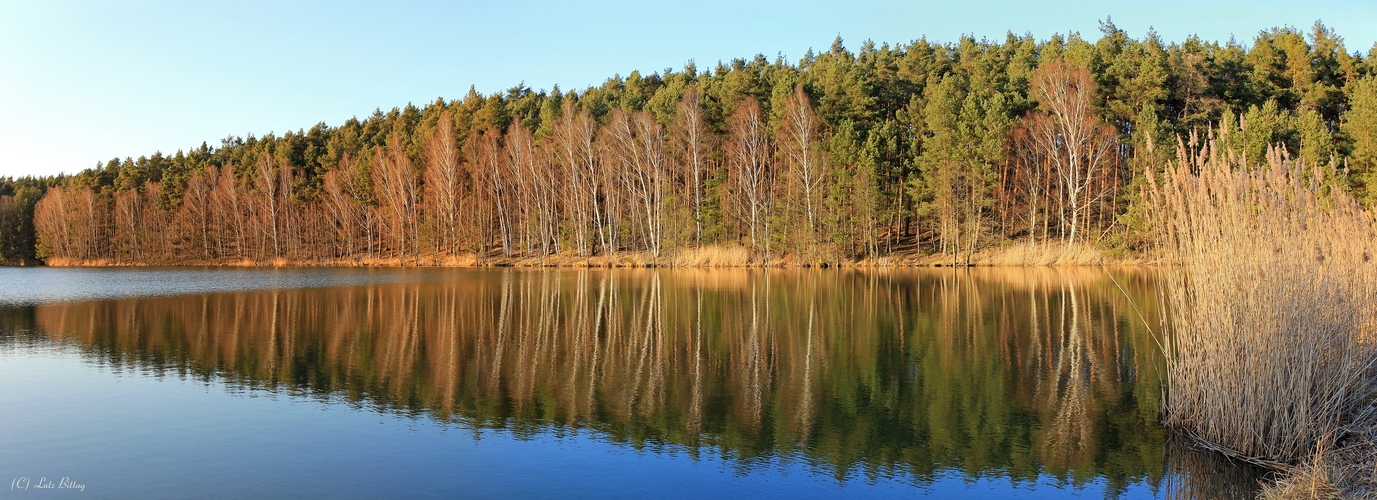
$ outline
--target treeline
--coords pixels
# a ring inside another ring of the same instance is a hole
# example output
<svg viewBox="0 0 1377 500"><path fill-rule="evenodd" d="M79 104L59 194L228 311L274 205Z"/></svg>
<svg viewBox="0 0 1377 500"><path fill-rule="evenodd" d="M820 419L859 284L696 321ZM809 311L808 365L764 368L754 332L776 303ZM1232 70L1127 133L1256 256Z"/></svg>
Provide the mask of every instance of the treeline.
<svg viewBox="0 0 1377 500"><path fill-rule="evenodd" d="M485 96L471 90L463 99L412 106L277 136L224 139L219 146L108 161L63 181L37 204L32 217L41 258L147 264L244 261L436 263L464 259L647 256L652 259L705 247L746 247L758 262L780 256L804 263L935 253L966 260L977 250L1018 240L1132 252L1144 250L1149 223L1139 199L1146 168L1166 164L1179 137L1216 127L1235 130L1228 147L1251 162L1263 162L1268 145L1279 144L1301 158L1341 169L1354 193L1371 203L1377 154L1377 46L1365 56L1346 51L1341 38L1318 22L1309 33L1281 27L1259 33L1250 47L1197 39L1167 44L1152 32L1136 40L1106 21L1094 43L1074 35L1043 40L1009 34L1003 41L964 39L954 44L864 45L853 54L837 39L826 53L809 53L796 63L756 55L700 71L692 62L683 69L616 77L584 91L535 91L524 86Z"/></svg>

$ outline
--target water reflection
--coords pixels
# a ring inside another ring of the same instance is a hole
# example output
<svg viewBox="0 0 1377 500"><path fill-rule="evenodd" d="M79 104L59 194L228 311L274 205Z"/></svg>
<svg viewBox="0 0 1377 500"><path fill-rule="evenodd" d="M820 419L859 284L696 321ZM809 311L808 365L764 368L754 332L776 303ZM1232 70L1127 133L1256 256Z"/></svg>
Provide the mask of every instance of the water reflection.
<svg viewBox="0 0 1377 500"><path fill-rule="evenodd" d="M72 340L101 362L167 375L225 380L246 387L347 400L384 411L424 416L474 429L499 427L522 437L587 429L629 446L722 456L744 470L796 459L839 479L902 477L925 485L952 473L1074 488L1101 480L1110 496L1142 483L1168 494L1248 495L1254 476L1218 483L1214 460L1174 452L1156 418L1161 389L1154 341L1120 290L1099 270L976 270L895 272L647 270L631 271L456 271L418 282L312 289L257 291L55 304L6 310L0 328L15 332L27 324L51 338ZM1115 272L1141 311L1157 311L1150 273Z"/></svg>

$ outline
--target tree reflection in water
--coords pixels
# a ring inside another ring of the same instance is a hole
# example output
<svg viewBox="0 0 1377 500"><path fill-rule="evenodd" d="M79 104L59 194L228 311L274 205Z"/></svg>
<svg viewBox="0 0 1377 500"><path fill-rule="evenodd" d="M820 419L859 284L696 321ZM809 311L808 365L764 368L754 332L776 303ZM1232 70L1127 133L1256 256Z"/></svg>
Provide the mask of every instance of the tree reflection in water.
<svg viewBox="0 0 1377 500"><path fill-rule="evenodd" d="M1257 478L1248 471L1228 477L1217 459L1179 449L1157 423L1161 388L1155 343L1125 298L1101 270L973 269L961 270L857 271L794 270L440 271L441 279L363 286L129 299L5 309L5 323L27 323L46 336L78 342L93 360L161 375L221 379L245 388L329 398L468 427L505 429L517 436L589 432L637 448L680 450L695 459L707 450L744 469L793 460L842 480L905 476L922 485L948 474L1075 486L1102 480L1112 495L1140 482L1168 495L1247 496ZM1157 311L1154 280L1149 272L1114 271L1141 311Z"/></svg>

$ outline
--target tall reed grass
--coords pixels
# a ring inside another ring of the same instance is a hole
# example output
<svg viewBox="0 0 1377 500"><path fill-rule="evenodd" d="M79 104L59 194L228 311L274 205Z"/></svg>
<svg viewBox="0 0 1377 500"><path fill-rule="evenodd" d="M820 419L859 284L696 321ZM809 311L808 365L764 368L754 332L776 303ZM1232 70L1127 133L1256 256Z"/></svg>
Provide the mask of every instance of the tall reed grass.
<svg viewBox="0 0 1377 500"><path fill-rule="evenodd" d="M1150 176L1150 192L1165 239L1164 254L1175 265L1167 267L1163 301L1165 334L1161 339L1167 364L1167 393L1162 422L1194 438L1198 443L1241 459L1272 466L1294 465L1374 426L1374 314L1377 304L1373 216L1337 186L1336 170L1288 158L1284 150L1271 149L1264 165L1250 169L1241 158L1207 140L1200 147L1179 145L1177 161L1159 176Z"/></svg>

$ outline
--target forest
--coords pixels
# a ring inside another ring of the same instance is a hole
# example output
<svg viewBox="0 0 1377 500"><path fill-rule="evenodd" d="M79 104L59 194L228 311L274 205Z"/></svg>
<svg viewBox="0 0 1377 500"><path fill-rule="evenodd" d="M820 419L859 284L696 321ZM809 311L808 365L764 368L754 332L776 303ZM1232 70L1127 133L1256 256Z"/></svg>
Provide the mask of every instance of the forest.
<svg viewBox="0 0 1377 500"><path fill-rule="evenodd" d="M1273 145L1312 165L1326 165L1342 188L1370 207L1377 195L1377 48L1350 53L1337 33L1317 21L1309 31L1284 26L1260 31L1250 44L1201 40L1165 41L1152 31L1135 39L1106 19L1093 42L1073 33L1040 40L1030 34L942 43L921 39L902 45L864 43L853 53L838 37L824 53L810 51L797 61L758 55L700 68L694 62L648 74L635 71L583 90L535 90L522 85L484 96L472 88L463 98L375 111L366 118L258 137L226 137L219 145L105 161L79 173L49 178L0 179L0 261L13 264L191 264L490 265L520 261L557 265L591 261L672 264L686 255L734 254L753 264L828 264L926 256L966 264L978 253L1019 246L1052 253L1086 248L1107 256L1150 253L1154 226L1143 195L1149 171L1170 163L1179 146L1218 137L1242 165L1262 165Z"/></svg>

